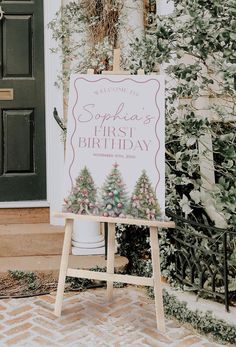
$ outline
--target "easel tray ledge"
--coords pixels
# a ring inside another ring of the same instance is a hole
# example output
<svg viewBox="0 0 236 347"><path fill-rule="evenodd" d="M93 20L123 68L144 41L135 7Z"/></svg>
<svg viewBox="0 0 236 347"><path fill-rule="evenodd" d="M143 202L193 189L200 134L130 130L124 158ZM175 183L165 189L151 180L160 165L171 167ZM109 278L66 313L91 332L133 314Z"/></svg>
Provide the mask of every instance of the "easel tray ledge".
<svg viewBox="0 0 236 347"><path fill-rule="evenodd" d="M79 220L90 221L115 224L125 224L143 226L153 227L166 228L175 228L175 223L172 221L164 221L150 220L136 219L130 218L108 217L89 215L82 215L66 212L58 212L53 215L57 218L61 218L73 220Z"/></svg>

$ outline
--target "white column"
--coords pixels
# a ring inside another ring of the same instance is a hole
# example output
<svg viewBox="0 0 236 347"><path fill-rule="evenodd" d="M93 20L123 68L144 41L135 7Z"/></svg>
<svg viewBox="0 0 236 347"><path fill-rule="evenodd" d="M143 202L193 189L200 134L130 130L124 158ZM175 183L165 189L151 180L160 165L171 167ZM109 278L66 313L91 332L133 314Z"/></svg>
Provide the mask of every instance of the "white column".
<svg viewBox="0 0 236 347"><path fill-rule="evenodd" d="M174 10L174 5L173 1L165 0L156 0L156 11L157 15L161 16L162 15L166 15L171 14ZM170 64L162 64L160 67L160 74L165 75L165 78L170 82L170 80L166 74L165 74L165 70L168 66ZM173 54L173 59L175 58ZM175 82L172 84L175 85Z"/></svg>
<svg viewBox="0 0 236 347"><path fill-rule="evenodd" d="M127 56L130 48L129 44L133 41L135 37L141 37L144 31L144 13L143 0L135 0L137 1L130 0L126 0L124 3L123 11L121 15L123 18L123 26L120 30L119 45L121 49L121 53L123 58Z"/></svg>
<svg viewBox="0 0 236 347"><path fill-rule="evenodd" d="M216 227L227 229L227 222L224 216L224 214L218 211L215 201L210 193L213 189L215 182L215 173L213 153L212 137L211 137L210 130L200 137L198 141L199 159L200 172L201 176L201 183L200 196L202 204L206 212L210 219L214 222ZM199 117L203 116L208 118L208 120L212 120L212 113L210 109L210 100L208 95L203 95L193 102L196 109Z"/></svg>
<svg viewBox="0 0 236 347"><path fill-rule="evenodd" d="M156 4L157 12L158 15L167 15L173 12L174 8L174 4L173 1L163 0L156 0Z"/></svg>

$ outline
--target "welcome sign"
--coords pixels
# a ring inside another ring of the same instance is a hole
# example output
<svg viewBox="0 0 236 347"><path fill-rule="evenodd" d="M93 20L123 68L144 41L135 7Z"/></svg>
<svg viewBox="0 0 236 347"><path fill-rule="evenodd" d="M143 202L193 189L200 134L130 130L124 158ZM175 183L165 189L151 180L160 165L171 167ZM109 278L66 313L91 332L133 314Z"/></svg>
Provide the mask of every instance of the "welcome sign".
<svg viewBox="0 0 236 347"><path fill-rule="evenodd" d="M164 212L165 202L165 193L164 122L164 79L160 76L87 75L75 75L71 76L70 89L67 132L65 198L64 210L75 213L117 217L129 217L154 220L159 219Z"/></svg>

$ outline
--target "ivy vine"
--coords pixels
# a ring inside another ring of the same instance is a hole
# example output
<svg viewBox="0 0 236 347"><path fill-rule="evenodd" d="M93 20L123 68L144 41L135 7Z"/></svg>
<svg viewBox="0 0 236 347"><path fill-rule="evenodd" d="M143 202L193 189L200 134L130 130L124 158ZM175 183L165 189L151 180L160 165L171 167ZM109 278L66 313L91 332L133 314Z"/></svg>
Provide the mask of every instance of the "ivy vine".
<svg viewBox="0 0 236 347"><path fill-rule="evenodd" d="M130 57L130 69L135 73L140 68L144 68L146 73L156 73L161 69L166 75L166 206L175 213L183 217L208 225L214 225L223 221L225 226L231 231L229 245L229 253L230 265L234 268L233 275L229 276L229 287L236 291L235 275L236 271L236 237L235 233L236 213L236 119L235 115L236 105L236 23L235 19L236 9L235 1L203 0L190 1L186 0L174 0L175 9L171 15L157 17L141 39L137 38L133 41ZM163 270L172 282L175 271L173 263L165 261L175 250L169 238L163 237L162 242L162 258ZM200 160L206 160L212 168L213 173L203 172L200 165ZM205 243L198 246L209 250L209 245ZM214 181L210 183L209 174L214 175ZM208 136L210 143L204 142L204 136ZM200 153L200 146L205 149ZM211 184L203 184L204 180Z"/></svg>
<svg viewBox="0 0 236 347"><path fill-rule="evenodd" d="M230 231L235 231L236 215L236 134L235 129L236 91L236 4L234 0L173 0L175 7L173 14L165 16L149 16L148 25L142 38L134 38L126 66L134 75L140 67L147 73L165 72L166 76L166 206L180 216L208 225L213 225L222 220ZM124 20L122 9L125 4L120 0L83 1L73 1L61 8L49 25L58 48L52 50L61 52L63 71L59 78L59 82L67 91L69 75L74 72L85 73L88 68L94 68L96 73L112 68L112 51L116 44L120 28ZM133 257L131 272L148 273L150 253L148 248L147 235L142 231L140 238L127 227L122 226L119 238L123 253L132 258L135 236L136 251L140 249L141 263ZM172 281L174 272L174 264L167 262L168 256L175 250L167 234L163 232L161 242L162 266L165 275ZM232 232L229 247L232 251L229 255L231 263L236 270L236 235ZM201 170L200 160L207 160L213 168L214 182L210 182L208 175ZM211 144L205 142L204 136L208 136ZM108 18L112 25L108 26L105 22ZM208 247L205 243L198 247ZM200 147L205 149L200 153ZM232 276L231 281L235 281ZM229 283L234 287L234 283Z"/></svg>

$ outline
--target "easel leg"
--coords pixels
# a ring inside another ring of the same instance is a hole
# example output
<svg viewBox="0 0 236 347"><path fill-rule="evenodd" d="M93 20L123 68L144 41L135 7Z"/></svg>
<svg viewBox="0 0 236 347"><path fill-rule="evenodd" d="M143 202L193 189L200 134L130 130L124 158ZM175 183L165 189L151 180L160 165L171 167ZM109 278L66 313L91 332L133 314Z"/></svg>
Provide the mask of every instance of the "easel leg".
<svg viewBox="0 0 236 347"><path fill-rule="evenodd" d="M164 315L163 300L162 293L161 280L160 259L159 248L158 235L158 231L156 227L150 227L150 239L151 247L152 263L153 271L154 285L155 305L157 324L157 329L164 333L165 331L165 320Z"/></svg>
<svg viewBox="0 0 236 347"><path fill-rule="evenodd" d="M115 244L115 224L109 223L108 228L108 245L107 264L107 273L112 274L114 273L114 262ZM107 296L109 301L111 301L113 296L113 282L109 281L107 281Z"/></svg>
<svg viewBox="0 0 236 347"><path fill-rule="evenodd" d="M68 219L66 220L65 233L63 247L61 260L59 277L57 289L56 299L54 313L57 317L60 317L61 315L62 304L65 285L65 282L68 265L69 255L71 245L71 241L73 226L73 221L72 219Z"/></svg>

